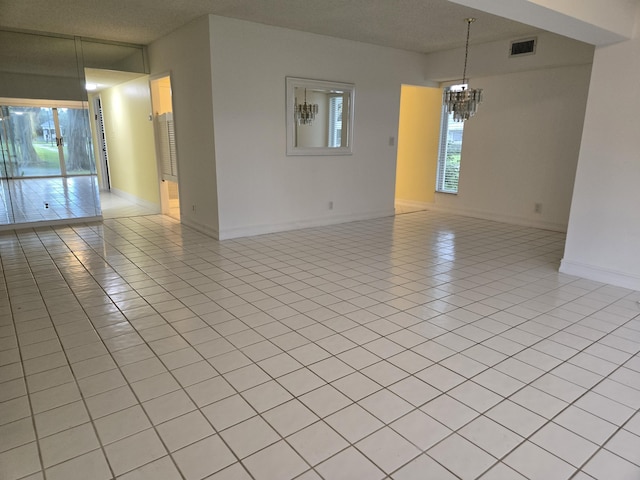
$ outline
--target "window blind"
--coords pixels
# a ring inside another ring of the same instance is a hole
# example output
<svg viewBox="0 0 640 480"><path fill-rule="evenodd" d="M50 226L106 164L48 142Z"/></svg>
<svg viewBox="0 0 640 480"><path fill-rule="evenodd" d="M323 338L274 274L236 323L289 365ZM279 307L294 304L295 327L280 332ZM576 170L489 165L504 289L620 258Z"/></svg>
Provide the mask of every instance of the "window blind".
<svg viewBox="0 0 640 480"><path fill-rule="evenodd" d="M342 140L342 121L343 99L343 95L338 95L329 97L329 136L328 147L339 147L344 146Z"/></svg>
<svg viewBox="0 0 640 480"><path fill-rule="evenodd" d="M457 122L453 120L453 114L448 113L445 106L443 105L441 117L441 123L438 159L436 191L447 193L457 193L458 189L464 122ZM445 92L449 90L462 90L463 84L445 88Z"/></svg>

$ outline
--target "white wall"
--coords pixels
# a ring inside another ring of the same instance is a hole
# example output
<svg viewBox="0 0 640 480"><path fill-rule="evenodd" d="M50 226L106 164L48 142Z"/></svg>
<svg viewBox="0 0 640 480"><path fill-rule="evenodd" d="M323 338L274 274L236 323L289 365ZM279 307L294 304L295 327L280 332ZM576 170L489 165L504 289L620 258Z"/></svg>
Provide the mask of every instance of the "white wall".
<svg viewBox="0 0 640 480"><path fill-rule="evenodd" d="M576 166L579 153L583 117L589 88L590 64L573 64L577 58L592 59L587 53L593 50L569 39L563 58L561 40L557 36L549 34L547 40L539 43L536 55L524 56L512 62L506 58L509 42L493 42L470 54L475 65L484 65L486 60L494 62L498 75L472 76L470 87L484 89L484 98L477 115L465 123L459 190L458 195L436 194L434 209L512 223L565 231L567 227ZM430 74L446 79L447 65L452 76L449 60L439 54L428 56ZM542 213L534 213L535 203L542 203ZM499 58L490 60L498 51L503 53Z"/></svg>
<svg viewBox="0 0 640 480"><path fill-rule="evenodd" d="M561 271L605 282L640 290L640 120L638 116L640 101L640 38L596 50L577 173L566 245Z"/></svg>
<svg viewBox="0 0 640 480"><path fill-rule="evenodd" d="M179 179L184 188L180 187L181 222L216 237L218 233L218 209L213 118L213 99L211 81L211 61L209 29L209 18L204 16L154 42L148 47L151 75L170 72L172 89Z"/></svg>
<svg viewBox="0 0 640 480"><path fill-rule="evenodd" d="M573 186L582 130L582 121L587 99L590 65L539 70L476 79L470 84L475 88L483 88L485 99L476 116L465 123L458 195L436 194L435 206L452 212L513 223L565 231L567 226ZM535 203L543 204L541 214L534 212Z"/></svg>
<svg viewBox="0 0 640 480"><path fill-rule="evenodd" d="M396 150L388 140L397 135L401 84L432 84L434 80L456 80L461 62L450 61L456 52L428 56L210 15L150 45L151 72L172 70L180 176L183 184L181 203L185 222L227 238L389 215L393 214ZM437 195L435 206L452 212L559 230L566 229L581 133L581 120L586 102L593 47L551 34L540 34L537 55L508 60L508 41L481 45L472 52L472 65L490 66L496 74L473 77L472 86L485 89L485 101L478 116L468 122L465 134L460 192L457 196ZM285 77L289 76L355 83L354 153L350 156L286 156ZM209 38L210 56L205 56L199 42ZM534 203L542 203L542 214L534 213ZM184 53L198 51L197 58Z"/></svg>
<svg viewBox="0 0 640 480"><path fill-rule="evenodd" d="M393 214L396 148L389 145L389 138L397 135L401 83L424 84L424 55L220 17L211 16L215 132L220 214L220 238L226 238ZM286 156L285 99L285 76L354 83L356 88L353 156ZM329 201L334 202L334 210L329 210Z"/></svg>

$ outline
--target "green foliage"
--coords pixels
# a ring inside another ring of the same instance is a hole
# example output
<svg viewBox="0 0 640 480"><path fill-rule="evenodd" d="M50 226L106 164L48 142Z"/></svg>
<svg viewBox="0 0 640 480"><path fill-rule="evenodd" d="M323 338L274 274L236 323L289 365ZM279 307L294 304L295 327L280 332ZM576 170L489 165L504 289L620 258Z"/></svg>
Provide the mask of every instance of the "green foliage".
<svg viewBox="0 0 640 480"><path fill-rule="evenodd" d="M444 184L444 191L457 192L458 188L461 153L461 142L455 142L450 139L447 143L447 147L445 161Z"/></svg>
<svg viewBox="0 0 640 480"><path fill-rule="evenodd" d="M58 148L54 145L53 147L48 143L38 143L34 142L33 146L43 164L42 163L41 167L55 169L59 170L59 161Z"/></svg>
<svg viewBox="0 0 640 480"><path fill-rule="evenodd" d="M64 157L67 174L86 174L95 172L88 117L85 109L57 108L59 124L54 134L55 111L50 108L41 107L3 107L3 117L9 119L6 129L7 133L8 154L11 160L3 167L2 176L49 176L62 174L58 147L56 145L56 134L60 132L64 140Z"/></svg>

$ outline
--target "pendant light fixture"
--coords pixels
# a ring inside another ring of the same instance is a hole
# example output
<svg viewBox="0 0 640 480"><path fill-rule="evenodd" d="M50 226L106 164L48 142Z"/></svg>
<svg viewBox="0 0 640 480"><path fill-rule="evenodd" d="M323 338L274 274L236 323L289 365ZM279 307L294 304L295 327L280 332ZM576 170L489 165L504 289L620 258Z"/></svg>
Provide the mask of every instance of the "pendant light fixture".
<svg viewBox="0 0 640 480"><path fill-rule="evenodd" d="M311 125L315 117L319 110L318 104L308 104L306 96L307 91L305 87L304 94L304 105L297 104L297 99L294 105L294 114L296 121L298 125Z"/></svg>
<svg viewBox="0 0 640 480"><path fill-rule="evenodd" d="M443 103L447 109L447 112L453 114L454 121L464 121L475 115L478 106L482 101L482 89L473 89L467 88L467 80L466 76L469 45L469 39L471 23L475 22L476 18L467 18L467 31L463 77L463 86L461 90L446 90L443 95Z"/></svg>

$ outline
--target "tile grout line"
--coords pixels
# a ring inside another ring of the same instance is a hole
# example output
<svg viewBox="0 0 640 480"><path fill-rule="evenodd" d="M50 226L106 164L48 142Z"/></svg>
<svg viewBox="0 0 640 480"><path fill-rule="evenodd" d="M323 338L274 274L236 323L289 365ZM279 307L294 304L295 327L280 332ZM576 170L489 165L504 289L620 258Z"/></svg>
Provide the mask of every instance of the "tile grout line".
<svg viewBox="0 0 640 480"><path fill-rule="evenodd" d="M312 344L317 345L321 348L323 348L322 346L318 345L318 341L321 339L312 340L311 338L307 337L308 343L306 344ZM327 358L332 358L332 357L339 360L339 359L338 355L341 353L332 353L332 351L328 351L329 357ZM182 339L182 333L176 330L175 331L175 327L173 327L172 322L167 322L165 319L165 322L170 324L174 330ZM466 356L463 352L465 351L463 350L456 351L450 356L456 355L459 353ZM503 361L512 358L514 358L517 353L515 353L511 355L506 357ZM332 335L338 335L342 336L341 333L345 330L339 331L334 330L335 333ZM273 377L267 372L268 377L277 382L277 378L280 378L278 377ZM248 325L248 330L255 331L260 335L260 333L255 330L255 328ZM407 350L411 350L411 347L405 347L401 344L399 344L405 351ZM234 351L241 351L243 350L241 349L245 347L238 347L236 346ZM450 357L446 357L442 359L441 359L437 362L432 363L435 364L440 364L440 362ZM384 361L388 362L388 358L392 358L390 357L385 357L380 360L380 362ZM402 327L400 324L401 329L400 331L405 330L403 331L409 330L409 327ZM442 335L455 332L456 329L452 329L454 330L449 330L445 333ZM520 325L522 325L522 323L525 323L532 320L533 319L526 319L526 317ZM355 345L355 346L350 349L353 349L363 347L363 345ZM529 384L525 384L522 388L523 388L532 384L531 383L536 380L534 378ZM515 286L511 289L513 290L517 290L522 287L521 286L515 287ZM319 323L324 325L323 322L320 322L316 320L314 320L316 326ZM517 276L521 274L523 272L517 272L512 276ZM466 322L464 326L475 323L474 322L476 321L472 322ZM187 340L187 343L191 345L193 349L195 347L191 342ZM253 361L253 365L254 364L259 367L258 362L259 361ZM421 343L425 343L432 340L433 339L426 338L425 342ZM509 330L513 329L518 327L518 325L512 326ZM482 344L478 342L473 341L475 342L473 346ZM265 341L269 341L271 344L270 339L273 337L269 337L265 339L267 340ZM236 393L237 394L238 392L232 384L232 387ZM531 300L532 299L524 299L524 303ZM499 334L494 334L493 337L488 337L491 338L501 335ZM389 335L382 335L381 339L382 338L385 338ZM545 337L540 340L541 342L549 337ZM410 377L412 377L415 375L408 372ZM205 359L205 362L206 360L208 364L210 364L209 359ZM560 364L565 363L569 360L564 360ZM238 277L239 280L243 282L242 277ZM366 322L365 324L361 324L360 326L364 326L366 329ZM524 349L530 348L530 346L524 346ZM486 369L482 371L485 371L494 367L489 367ZM280 323L282 323L282 320L275 319ZM221 338L226 338L226 336L222 334ZM592 345L598 341L594 341L589 345ZM154 353L157 359L158 357L159 359L159 355ZM416 407L411 411L414 411L420 407ZM242 317L241 317L237 319L242 322ZM361 369L357 369L354 371L360 372ZM327 382L327 385L331 385L332 382ZM574 324L567 326L564 328L568 328L573 325ZM146 345L148 345L148 344L144 338L142 339L144 340ZM308 365L304 365L306 366L300 368L308 368ZM552 371L546 371L543 375L547 373L549 373ZM213 326L209 324L209 327L213 328L215 330ZM127 380L126 380L128 385L130 385L129 381ZM606 334L600 338L602 338L607 335L610 333ZM294 398L298 399L298 397L294 395ZM350 446L354 446L349 442L348 442ZM441 395L446 393L445 392L441 392ZM465 308L463 307L455 306L459 308ZM401 367L397 367L403 370L405 370ZM303 281L304 283L304 279L300 280L297 281ZM480 317L480 319L485 318L487 317ZM471 378L470 376L467 380L468 380L472 379ZM388 387L381 386L385 389ZM187 306L186 304L186 308L189 308L188 304ZM463 326L459 326L461 327L456 327L458 328L462 328ZM220 375L224 378L224 374ZM161 317L164 314L160 313ZM134 329L139 332L134 326ZM553 333L548 336L552 336L554 333ZM575 354L581 353L581 351L580 351ZM190 282L186 280L184 280L188 283ZM347 300L342 300L348 302L348 298ZM301 314L306 316L303 312ZM216 430L215 430L215 426L213 431L218 431ZM555 333L558 333L556 332L561 330L559 330L558 329ZM326 422L325 423L323 418L322 420L325 424ZM313 289L313 286L309 287ZM402 312L405 310L399 310ZM339 313L338 316L342 316ZM199 317L199 314L195 316ZM294 332L297 329L293 329ZM286 349L284 353L287 353ZM373 381L377 383L375 379ZM351 404L354 404L353 400ZM355 402L356 405L359 402ZM179 297L177 300L180 301ZM550 421L552 420L548 420L547 423ZM133 261L135 264L135 259ZM380 317L381 319L385 317ZM583 348L588 348L588 346ZM160 358L160 359L162 363L162 359ZM168 371L171 373L171 370ZM543 314L541 312L541 314L539 316ZM355 327L353 328L357 328L359 327ZM432 338L436 338L438 337L434 337ZM350 350L346 350L344 351L348 351ZM268 357L266 358L270 358L272 357ZM506 398L508 397L504 397L502 398ZM259 414L260 416L263 414ZM193 287L196 288L197 290L197 287ZM573 323L577 323L577 320L576 322ZM313 364L308 364L310 365L314 364L312 363ZM109 351L108 348L107 351ZM118 362L115 363L118 364ZM568 303L570 302L565 302ZM587 317L582 317L585 318ZM505 332L500 332L503 333ZM471 348L473 347L468 347ZM489 348L491 347L486 347ZM340 352L343 353L345 352ZM316 362L317 363L320 361ZM446 368L448 367L443 367ZM293 370L296 371L298 370ZM175 376L174 379L175 381ZM482 387L485 388L487 387Z"/></svg>

